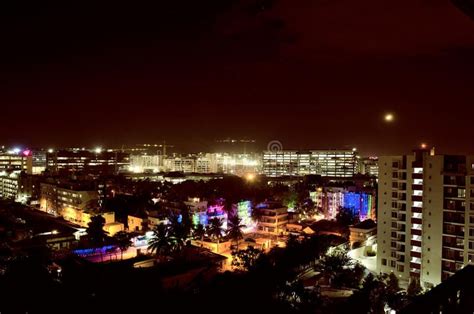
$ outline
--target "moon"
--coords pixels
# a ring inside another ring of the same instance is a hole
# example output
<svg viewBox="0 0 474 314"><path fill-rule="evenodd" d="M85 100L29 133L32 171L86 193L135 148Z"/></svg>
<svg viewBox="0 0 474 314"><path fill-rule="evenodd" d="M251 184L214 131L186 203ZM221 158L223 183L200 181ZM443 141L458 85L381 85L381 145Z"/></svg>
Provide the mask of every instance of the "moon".
<svg viewBox="0 0 474 314"><path fill-rule="evenodd" d="M391 113L386 113L384 117L384 120L387 122L392 122L394 119L394 115Z"/></svg>

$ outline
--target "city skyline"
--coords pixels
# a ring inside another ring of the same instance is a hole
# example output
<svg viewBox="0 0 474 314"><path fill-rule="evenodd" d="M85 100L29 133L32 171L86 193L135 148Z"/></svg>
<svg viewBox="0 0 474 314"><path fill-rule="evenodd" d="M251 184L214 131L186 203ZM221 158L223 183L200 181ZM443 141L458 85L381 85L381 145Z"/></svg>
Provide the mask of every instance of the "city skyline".
<svg viewBox="0 0 474 314"><path fill-rule="evenodd" d="M333 3L304 1L299 7L291 6L288 1L263 1L260 8L238 5L231 7L210 0L189 5L191 9L182 14L177 6L131 8L117 4L113 7L64 4L56 8L26 9L12 3L2 14L2 35L5 47L0 54L2 67L2 105L4 120L0 126L0 142L33 146L57 146L86 145L117 146L142 142L159 142L165 139L186 151L205 150L221 137L254 137L263 149L270 140L279 140L288 148L302 149L314 147L358 147L361 152L380 155L400 154L424 142L434 145L442 153L473 153L474 148L464 146L470 140L468 126L474 109L471 105L473 64L470 60L474 46L474 23L455 6L446 1L400 1L387 5L373 0ZM388 124L383 116L392 112L395 118Z"/></svg>

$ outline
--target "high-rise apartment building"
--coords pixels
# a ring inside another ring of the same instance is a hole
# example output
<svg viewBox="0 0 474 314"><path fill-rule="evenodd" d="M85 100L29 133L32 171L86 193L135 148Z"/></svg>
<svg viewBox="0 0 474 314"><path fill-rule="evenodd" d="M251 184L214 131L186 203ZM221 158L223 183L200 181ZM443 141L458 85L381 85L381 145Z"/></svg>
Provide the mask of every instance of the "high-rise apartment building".
<svg viewBox="0 0 474 314"><path fill-rule="evenodd" d="M474 262L474 156L435 155L433 150L415 150L414 155L381 157L379 161L378 222L377 269L385 273L393 272L401 278L407 280L414 278L419 279L424 286L429 287L436 285L453 274L467 264Z"/></svg>
<svg viewBox="0 0 474 314"><path fill-rule="evenodd" d="M314 150L306 151L284 150L278 151L265 151L263 155L263 174L271 177L286 176L318 175L332 177L351 177L356 174L358 169L357 164L357 153L353 150Z"/></svg>

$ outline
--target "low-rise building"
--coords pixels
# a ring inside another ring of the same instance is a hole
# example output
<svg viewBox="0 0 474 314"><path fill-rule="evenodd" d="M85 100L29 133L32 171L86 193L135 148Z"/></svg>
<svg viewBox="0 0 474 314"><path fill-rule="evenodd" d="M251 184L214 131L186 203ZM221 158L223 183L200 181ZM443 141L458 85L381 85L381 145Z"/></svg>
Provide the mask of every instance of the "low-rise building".
<svg viewBox="0 0 474 314"><path fill-rule="evenodd" d="M113 222L105 224L103 229L108 233L108 236L113 236L117 233L121 231L124 231L124 224L119 222Z"/></svg>
<svg viewBox="0 0 474 314"><path fill-rule="evenodd" d="M128 215L127 219L128 231L131 232L139 232L144 231L144 228L147 224L148 223L147 218L143 217L134 216L132 215Z"/></svg>
<svg viewBox="0 0 474 314"><path fill-rule="evenodd" d="M276 236L282 235L286 233L286 226L288 222L288 213L286 207L279 206L275 204L266 204L262 206L264 207L254 209L259 212L259 215L256 232L262 234L266 234Z"/></svg>
<svg viewBox="0 0 474 314"><path fill-rule="evenodd" d="M40 209L54 215L62 215L65 210L68 216L67 209L73 216L75 211L71 211L72 209L76 210L85 211L89 209L97 209L99 204L99 193L97 190L93 190L90 186L85 186L81 184L67 184L45 183L40 183Z"/></svg>

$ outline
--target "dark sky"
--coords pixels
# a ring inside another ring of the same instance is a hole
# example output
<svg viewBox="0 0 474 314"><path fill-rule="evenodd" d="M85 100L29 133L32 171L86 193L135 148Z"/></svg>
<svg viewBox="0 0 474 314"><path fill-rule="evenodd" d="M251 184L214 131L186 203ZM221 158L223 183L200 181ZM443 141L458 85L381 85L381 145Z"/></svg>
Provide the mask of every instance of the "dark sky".
<svg viewBox="0 0 474 314"><path fill-rule="evenodd" d="M39 5L23 8L18 4L0 4L0 104L1 108L0 143L49 146L70 145L117 145L167 140L183 150L208 150L215 139L229 137L255 138L263 149L270 140L280 140L286 148L357 147L364 153L405 153L421 142L433 143L441 152L474 153L472 124L474 113L474 22L446 0L402 0L392 1L370 0L260 0L260 5L253 5L258 0L180 0L161 6L131 1L126 4L91 5L77 0L75 4ZM383 121L383 114L388 111L396 113L396 121L388 126Z"/></svg>

